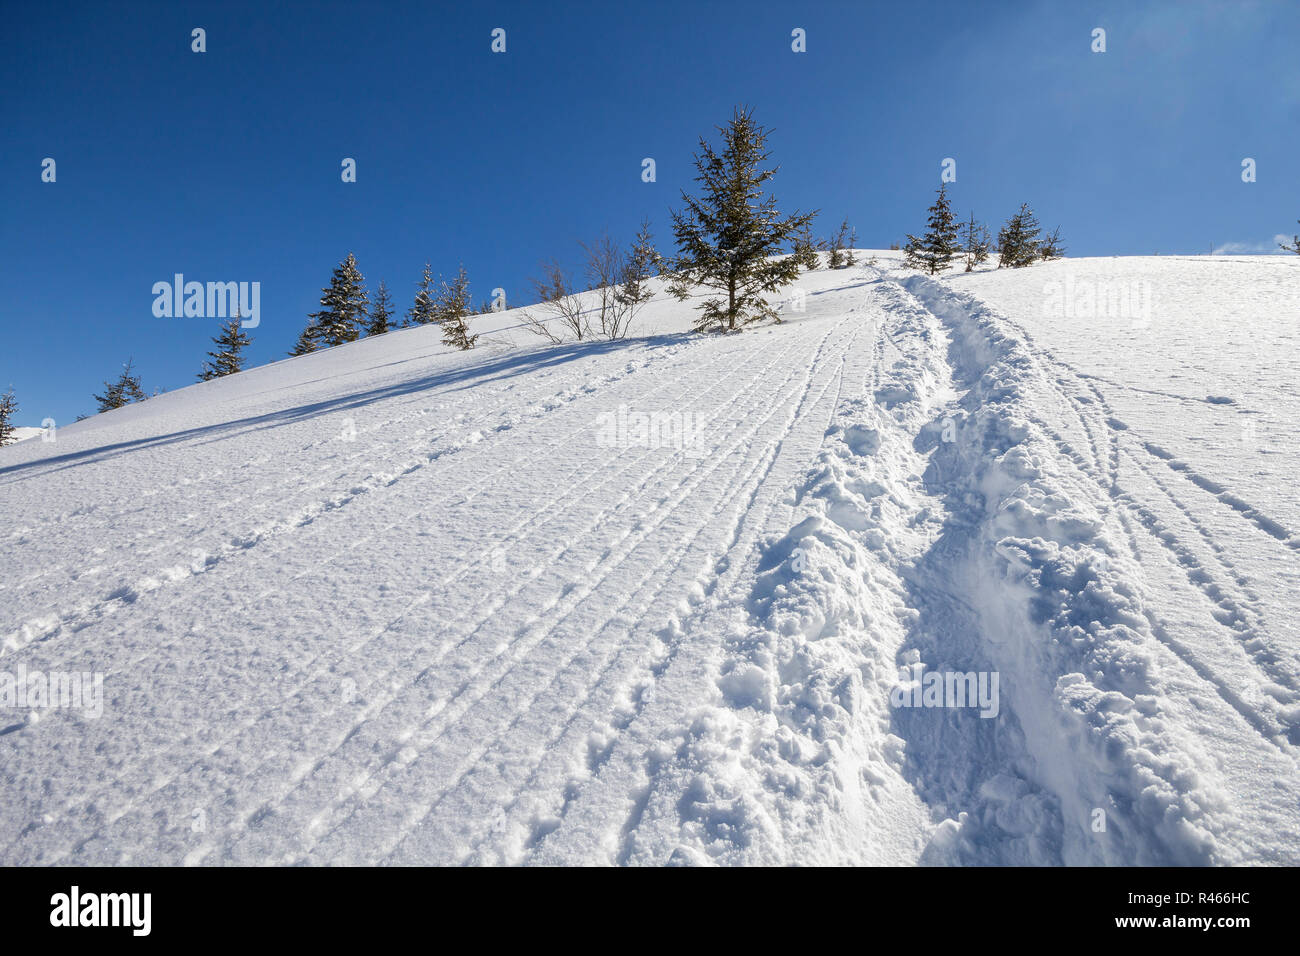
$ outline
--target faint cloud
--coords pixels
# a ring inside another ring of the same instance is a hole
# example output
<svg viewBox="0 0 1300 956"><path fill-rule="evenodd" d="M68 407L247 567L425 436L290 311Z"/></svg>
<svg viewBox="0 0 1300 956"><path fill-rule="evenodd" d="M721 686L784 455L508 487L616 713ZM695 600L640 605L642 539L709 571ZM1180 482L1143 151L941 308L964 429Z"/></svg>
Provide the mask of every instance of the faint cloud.
<svg viewBox="0 0 1300 956"><path fill-rule="evenodd" d="M1228 242L1214 248L1212 254L1217 255L1248 254L1268 254L1280 252L1279 245L1284 242L1289 242L1291 238L1282 234L1276 234L1271 242Z"/></svg>

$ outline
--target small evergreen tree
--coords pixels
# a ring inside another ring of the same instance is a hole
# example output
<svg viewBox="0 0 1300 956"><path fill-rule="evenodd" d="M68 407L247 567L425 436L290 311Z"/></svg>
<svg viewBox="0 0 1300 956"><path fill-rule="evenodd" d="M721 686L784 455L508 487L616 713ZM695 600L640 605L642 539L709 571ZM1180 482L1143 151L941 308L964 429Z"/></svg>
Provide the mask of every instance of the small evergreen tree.
<svg viewBox="0 0 1300 956"><path fill-rule="evenodd" d="M999 232L997 244L999 259L998 269L1004 267L1019 268L1030 265L1040 257L1039 224L1028 204L1022 204L1019 211L1011 217Z"/></svg>
<svg viewBox="0 0 1300 956"><path fill-rule="evenodd" d="M462 263L452 283L442 282L437 297L434 302L434 320L443 325L443 343L463 350L471 349L477 340L477 335L471 336L468 331L468 321L472 311L467 274Z"/></svg>
<svg viewBox="0 0 1300 956"><path fill-rule="evenodd" d="M0 446L8 444L12 439L14 429L13 418L19 407L13 388L11 386L0 398Z"/></svg>
<svg viewBox="0 0 1300 956"><path fill-rule="evenodd" d="M908 233L904 249L906 266L924 270L933 275L945 269L959 255L958 229L946 192L946 182L938 189L938 197L929 209L928 229L924 237L919 238Z"/></svg>
<svg viewBox="0 0 1300 956"><path fill-rule="evenodd" d="M856 231L849 226L847 220L843 220L839 228L829 239L826 245L830 252L828 259L828 268L837 269L849 267L856 263L851 252L845 252L846 249L852 249L856 242Z"/></svg>
<svg viewBox="0 0 1300 956"><path fill-rule="evenodd" d="M621 285L615 294L621 304L636 306L650 299L653 295L647 285L648 280L657 275L661 269L662 257L654 247L653 238L648 219L643 221L622 264Z"/></svg>
<svg viewBox="0 0 1300 956"><path fill-rule="evenodd" d="M806 222L795 234L792 244L793 250L792 257L799 267L807 271L813 271L821 267L819 251L824 247L824 243L812 237L811 222Z"/></svg>
<svg viewBox="0 0 1300 956"><path fill-rule="evenodd" d="M227 321L218 335L212 339L218 350L207 352L210 361L205 362L197 377L201 382L243 371L244 361L242 350L250 344L251 339L242 329L242 316L237 308L235 316Z"/></svg>
<svg viewBox="0 0 1300 956"><path fill-rule="evenodd" d="M430 263L426 262L423 277L417 288L414 304L407 312L406 322L407 326L418 325L424 325L436 321L434 301L436 296Z"/></svg>
<svg viewBox="0 0 1300 956"><path fill-rule="evenodd" d="M774 259L816 213L780 216L774 196L766 196L765 184L776 174L778 167L763 168L770 156L765 147L769 131L754 121L751 111L738 106L727 126L718 128L722 136L722 152L716 151L702 136L695 162L703 194L698 198L682 193L685 210L671 211L678 254L673 263L674 281L670 291L681 301L691 296L691 284L698 284L726 295L705 300L694 328L699 332L710 328L731 331L764 317L776 318L776 310L766 301L766 295L797 279L800 265L789 256Z"/></svg>
<svg viewBox="0 0 1300 956"><path fill-rule="evenodd" d="M966 259L966 272L972 272L974 266L981 264L988 259L991 242L991 237L989 231L985 225L976 221L972 213L970 219L961 225L960 248Z"/></svg>
<svg viewBox="0 0 1300 956"><path fill-rule="evenodd" d="M1039 251L1040 257L1044 260L1048 260L1060 258L1064 255L1065 249L1062 244L1059 234L1060 229L1058 225L1053 231L1044 238L1040 244Z"/></svg>
<svg viewBox="0 0 1300 956"><path fill-rule="evenodd" d="M93 396L99 404L97 411L101 413L121 407L132 402L144 401L146 397L141 386L140 379L133 371L133 359L129 359L118 379L113 382L105 381L105 394Z"/></svg>
<svg viewBox="0 0 1300 956"><path fill-rule="evenodd" d="M320 301L322 310L309 316L313 321L315 330L314 337L318 344L333 346L356 340L360 335L367 316L368 299L354 255L350 252L342 262L334 269L329 286L323 289Z"/></svg>
<svg viewBox="0 0 1300 956"><path fill-rule="evenodd" d="M1289 244L1285 242L1279 243L1280 248L1284 251L1294 252L1292 253L1300 254L1300 235L1293 236L1293 241Z"/></svg>
<svg viewBox="0 0 1300 956"><path fill-rule="evenodd" d="M369 312L369 324L367 330L367 335L381 335L391 330L394 326L392 320L393 313L391 297L385 283L381 280L376 291L375 298Z"/></svg>
<svg viewBox="0 0 1300 956"><path fill-rule="evenodd" d="M289 354L292 356L299 356L312 353L317 350L318 346L316 338L316 329L314 324L309 324L301 333L294 347Z"/></svg>

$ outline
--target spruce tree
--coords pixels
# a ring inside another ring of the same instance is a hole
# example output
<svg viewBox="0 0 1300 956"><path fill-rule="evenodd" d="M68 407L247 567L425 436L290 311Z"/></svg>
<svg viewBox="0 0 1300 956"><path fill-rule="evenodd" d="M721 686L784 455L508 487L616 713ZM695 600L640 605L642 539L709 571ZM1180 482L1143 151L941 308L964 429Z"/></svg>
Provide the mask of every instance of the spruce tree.
<svg viewBox="0 0 1300 956"><path fill-rule="evenodd" d="M1031 264L1038 259L1041 253L1039 238L1040 229L1037 220L1028 204L1022 204L1019 211L1011 217L999 232L997 246L999 257L998 268L1007 267L1020 268Z"/></svg>
<svg viewBox="0 0 1300 956"><path fill-rule="evenodd" d="M938 189L938 197L929 210L926 234L921 238L908 234L904 249L906 266L924 270L933 275L945 269L959 255L958 230L946 192L946 182Z"/></svg>
<svg viewBox="0 0 1300 956"><path fill-rule="evenodd" d="M1059 235L1060 227L1058 226L1042 240L1039 246L1039 255L1044 261L1063 257L1065 251Z"/></svg>
<svg viewBox="0 0 1300 956"><path fill-rule="evenodd" d="M208 352L210 361L205 362L198 376L198 380L205 381L243 371L244 364L243 349L250 344L251 339L242 329L242 317L238 309L235 316L227 321L218 336L212 339L218 350Z"/></svg>
<svg viewBox="0 0 1300 956"><path fill-rule="evenodd" d="M12 439L14 429L13 418L19 406L13 389L11 385L8 390L0 397L0 446L8 444Z"/></svg>
<svg viewBox="0 0 1300 956"><path fill-rule="evenodd" d="M843 220L837 232L831 236L826 244L830 251L828 262L829 268L836 269L846 268L856 264L851 252L846 253L845 249L852 249L856 242L856 231L849 226L847 220Z"/></svg>
<svg viewBox="0 0 1300 956"><path fill-rule="evenodd" d="M320 301L322 308L319 312L310 314L315 330L314 337L318 343L330 347L357 340L366 320L368 299L354 255L348 252L347 257L334 269L329 286L323 289Z"/></svg>
<svg viewBox="0 0 1300 956"><path fill-rule="evenodd" d="M682 193L686 209L671 212L678 254L673 262L674 280L671 292L681 301L691 296L693 283L725 294L704 301L694 329L734 330L759 319L778 315L765 296L798 278L799 265L790 255L774 260L816 213L780 216L775 197L766 195L766 185L779 167L764 167L770 155L765 147L769 131L755 122L749 109L737 107L727 127L719 127L723 149L718 153L702 136L695 162L703 194L698 198Z"/></svg>
<svg viewBox="0 0 1300 956"><path fill-rule="evenodd" d="M124 406L132 402L144 401L146 397L141 386L139 376L133 373L133 359L129 359L118 379L113 382L105 381L105 394L93 396L99 404L97 411L101 413Z"/></svg>
<svg viewBox="0 0 1300 956"><path fill-rule="evenodd" d="M392 320L393 311L391 297L382 279L378 286L374 301L369 312L369 324L367 330L367 335L381 335L391 330L394 326Z"/></svg>
<svg viewBox="0 0 1300 956"><path fill-rule="evenodd" d="M653 295L647 285L648 280L659 274L662 258L655 248L649 221L644 219L624 259L620 287L615 294L621 304L638 305L650 299Z"/></svg>
<svg viewBox="0 0 1300 956"><path fill-rule="evenodd" d="M991 242L991 237L989 231L985 225L976 221L972 213L970 219L962 224L960 240L960 249L966 260L966 272L972 272L974 266L981 264L988 259Z"/></svg>
<svg viewBox="0 0 1300 956"><path fill-rule="evenodd" d="M311 323L302 331L294 347L289 354L292 356L299 356L312 353L318 349L315 324Z"/></svg>
<svg viewBox="0 0 1300 956"><path fill-rule="evenodd" d="M811 229L811 222L807 222L796 232L792 241L792 258L804 271L813 271L821 267L819 251L824 247L824 243L814 238Z"/></svg>
<svg viewBox="0 0 1300 956"><path fill-rule="evenodd" d="M468 331L469 316L473 314L466 271L462 263L452 283L442 282L434 306L434 320L441 324L443 329L443 343L464 350L472 348L477 340L477 335L471 336Z"/></svg>
<svg viewBox="0 0 1300 956"><path fill-rule="evenodd" d="M1285 242L1279 243L1280 248L1284 251L1294 252L1292 253L1300 254L1300 235L1293 236L1293 241L1289 244Z"/></svg>
<svg viewBox="0 0 1300 956"><path fill-rule="evenodd" d="M418 284L414 304L407 314L406 321L407 326L418 325L424 325L436 321L434 304L435 292L430 263L426 262L422 281Z"/></svg>

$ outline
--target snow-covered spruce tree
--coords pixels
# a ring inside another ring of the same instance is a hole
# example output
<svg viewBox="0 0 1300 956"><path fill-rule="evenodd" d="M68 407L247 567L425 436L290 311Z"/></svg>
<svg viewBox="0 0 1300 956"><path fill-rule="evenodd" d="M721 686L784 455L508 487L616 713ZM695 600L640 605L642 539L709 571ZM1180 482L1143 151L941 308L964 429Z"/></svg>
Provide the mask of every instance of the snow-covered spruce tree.
<svg viewBox="0 0 1300 956"><path fill-rule="evenodd" d="M849 226L847 220L843 220L839 228L826 242L826 246L829 250L828 265L831 269L847 268L855 264L855 259L851 252L846 252L854 247L856 240L856 231Z"/></svg>
<svg viewBox="0 0 1300 956"><path fill-rule="evenodd" d="M972 272L974 266L981 264L987 260L991 244L991 237L987 226L976 221L972 213L970 219L962 223L960 238L960 250L966 261L966 272Z"/></svg>
<svg viewBox="0 0 1300 956"><path fill-rule="evenodd" d="M219 334L212 339L217 350L208 352L209 361L205 362L197 377L201 382L243 371L244 361L242 350L250 344L251 338L242 330L242 316L237 308L236 315L224 324Z"/></svg>
<svg viewBox="0 0 1300 956"><path fill-rule="evenodd" d="M309 316L314 321L316 332L315 336L317 343L329 347L357 340L367 320L368 298L354 255L348 252L347 257L334 269L329 286L323 289L320 301L322 310Z"/></svg>
<svg viewBox="0 0 1300 956"><path fill-rule="evenodd" d="M763 317L776 318L776 310L767 302L766 295L797 279L800 265L789 255L774 260L816 213L780 215L775 197L765 195L765 185L778 170L764 167L769 157L764 145L770 132L754 121L750 110L738 106L727 126L718 128L722 136L722 153L717 152L702 136L695 162L703 194L698 198L682 193L686 209L671 212L678 252L672 264L674 279L670 292L681 301L690 297L695 284L726 294L705 300L694 328L699 332L714 328L731 332Z"/></svg>
<svg viewBox="0 0 1300 956"><path fill-rule="evenodd" d="M13 418L19 406L13 389L11 385L6 392L0 396L0 446L8 444L12 439L14 429Z"/></svg>
<svg viewBox="0 0 1300 956"><path fill-rule="evenodd" d="M133 359L129 359L118 379L113 382L105 381L105 394L93 396L99 404L97 411L101 413L121 407L132 402L144 401L146 397L141 386L140 379L133 371Z"/></svg>
<svg viewBox="0 0 1300 956"><path fill-rule="evenodd" d="M619 280L621 284L615 294L620 303L636 307L650 299L653 295L647 285L648 280L658 275L661 269L662 257L655 248L648 218L644 219L627 253L623 258Z"/></svg>
<svg viewBox="0 0 1300 956"><path fill-rule="evenodd" d="M443 343L464 350L472 349L479 336L469 334L468 329L469 318L473 313L466 271L462 263L456 276L450 283L442 282L434 303L435 320L441 324L443 331Z"/></svg>
<svg viewBox="0 0 1300 956"><path fill-rule="evenodd" d="M946 191L946 182L938 190L938 197L930 208L926 234L921 238L908 234L904 249L906 266L921 269L933 275L947 268L960 252L958 241L958 229Z"/></svg>
<svg viewBox="0 0 1300 956"><path fill-rule="evenodd" d="M392 319L393 313L392 302L390 294L386 287L385 283L381 280L376 291L375 298L369 310L369 323L367 329L367 335L381 335L391 330L394 326Z"/></svg>
<svg viewBox="0 0 1300 956"><path fill-rule="evenodd" d="M1022 204L1019 211L1011 217L999 232L997 243L999 259L998 268L1006 267L1019 268L1030 265L1040 257L1039 224L1028 204Z"/></svg>
<svg viewBox="0 0 1300 956"><path fill-rule="evenodd" d="M314 323L309 323L307 327L302 331L294 347L289 354L291 356L298 356L308 354L316 351L318 347L316 334L317 330Z"/></svg>
<svg viewBox="0 0 1300 956"><path fill-rule="evenodd" d="M813 271L821 267L820 252L825 246L824 242L814 238L811 227L811 222L807 222L793 235L792 246L793 250L792 257L799 267L806 271Z"/></svg>
<svg viewBox="0 0 1300 956"><path fill-rule="evenodd" d="M417 285L417 291L413 306L408 310L406 318L406 326L424 325L436 321L434 303L436 293L434 285L430 263L426 262L422 280Z"/></svg>
<svg viewBox="0 0 1300 956"><path fill-rule="evenodd" d="M1300 235L1293 236L1293 241L1289 244L1285 242L1279 243L1280 248L1284 251L1294 252L1292 253L1300 254Z"/></svg>
<svg viewBox="0 0 1300 956"><path fill-rule="evenodd" d="M1044 261L1063 257L1065 250L1059 235L1059 225L1039 243L1039 255Z"/></svg>

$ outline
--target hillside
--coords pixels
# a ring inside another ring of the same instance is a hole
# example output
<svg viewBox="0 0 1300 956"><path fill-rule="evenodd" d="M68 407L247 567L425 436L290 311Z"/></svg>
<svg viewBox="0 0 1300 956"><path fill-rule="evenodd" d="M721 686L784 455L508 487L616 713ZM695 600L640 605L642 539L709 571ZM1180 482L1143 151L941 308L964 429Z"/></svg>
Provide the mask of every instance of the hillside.
<svg viewBox="0 0 1300 956"><path fill-rule="evenodd" d="M449 354L434 327L400 331L172 392L0 450L0 674L102 674L102 709L6 706L0 713L0 864L509 863L1300 864L1300 506L1291 487L1300 459L1295 378L1300 263L1284 257L1078 259L933 279L897 269L896 252L859 253L872 264L802 276L806 309L734 336L690 335L691 307L659 294L624 341L540 346L513 311L479 319L480 348ZM971 674L979 705L933 706L924 693L929 675Z"/></svg>

